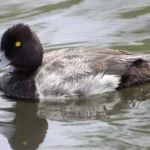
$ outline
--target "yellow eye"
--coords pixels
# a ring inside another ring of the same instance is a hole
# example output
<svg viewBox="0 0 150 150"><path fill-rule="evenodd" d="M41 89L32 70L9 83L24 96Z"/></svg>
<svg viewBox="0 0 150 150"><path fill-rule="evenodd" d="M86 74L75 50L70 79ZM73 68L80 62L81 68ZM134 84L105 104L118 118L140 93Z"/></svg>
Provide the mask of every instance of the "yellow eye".
<svg viewBox="0 0 150 150"><path fill-rule="evenodd" d="M21 46L21 42L19 41L18 40L15 44L16 47L20 47Z"/></svg>

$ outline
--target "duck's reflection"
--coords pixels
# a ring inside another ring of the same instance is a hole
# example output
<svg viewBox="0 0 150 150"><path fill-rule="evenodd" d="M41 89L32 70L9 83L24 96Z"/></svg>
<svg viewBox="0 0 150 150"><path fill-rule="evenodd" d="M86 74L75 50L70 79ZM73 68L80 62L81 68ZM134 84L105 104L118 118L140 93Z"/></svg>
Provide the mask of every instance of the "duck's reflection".
<svg viewBox="0 0 150 150"><path fill-rule="evenodd" d="M88 99L80 99L80 100L68 103L49 103L47 102L39 103L38 115L41 117L46 118L53 120L66 121L80 121L88 120L103 119L101 118L105 117L105 110L107 109L111 109L115 104L119 102L118 95L118 94L111 93L111 94L104 95L100 97L96 97ZM112 97L111 98L111 99L108 98Z"/></svg>
<svg viewBox="0 0 150 150"><path fill-rule="evenodd" d="M73 102L61 104L54 104L46 102L40 103L39 102L38 115L43 118L47 118L52 120L67 121L75 121L96 120L104 120L106 121L109 117L111 115L122 113L124 113L124 110L127 109L134 107L140 102L149 98L150 85L141 85L143 86L139 86L126 89L122 90L118 92L111 93L107 93L103 95L99 96L95 96L87 99L84 99Z"/></svg>
<svg viewBox="0 0 150 150"><path fill-rule="evenodd" d="M149 98L150 85L146 85L144 86L140 86L127 89L123 90L119 92L109 93L104 95L98 96L93 97L88 99L84 99L72 102L64 103L50 103L46 102L40 103L34 104L36 103L15 102L14 106L10 106L9 108L4 108L0 107L0 113L1 111L0 120L0 134L3 134L8 140L12 149L17 150L36 150L43 141L45 137L48 128L48 124L45 118L52 119L50 120L65 121L69 122L72 121L76 121L99 120L103 120L107 121L110 115L125 113L124 110L137 106L135 105L140 102ZM2 115L6 115L6 119L4 116ZM9 118L13 118L12 120Z"/></svg>
<svg viewBox="0 0 150 150"><path fill-rule="evenodd" d="M37 104L20 102L17 102L15 107L7 109L4 110L8 112L9 112L15 116L12 122L0 122L0 126L1 130L0 129L1 134L5 135L6 138L7 136L8 142L9 142L12 149L17 150L36 150L42 142L44 140L48 126L46 119L38 117L36 114L37 112Z"/></svg>

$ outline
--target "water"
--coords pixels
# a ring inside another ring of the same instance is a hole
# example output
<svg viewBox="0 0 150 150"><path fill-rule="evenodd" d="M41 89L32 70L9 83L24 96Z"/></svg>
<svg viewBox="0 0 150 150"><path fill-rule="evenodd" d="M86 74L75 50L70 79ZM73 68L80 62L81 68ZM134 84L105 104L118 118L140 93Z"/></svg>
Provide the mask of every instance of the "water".
<svg viewBox="0 0 150 150"><path fill-rule="evenodd" d="M80 100L67 104L29 103L13 101L3 96L0 97L0 141L1 149L10 150L58 150L126 150L150 150L150 144L150 84L146 84L140 86L134 87L117 92L107 94L85 100ZM22 22L30 25L33 30L37 33L43 44L45 51L67 47L99 47L130 50L135 53L148 53L150 49L150 0L114 0L110 1L106 0L45 0L41 1L37 0L32 1L26 0L6 0L1 2L0 7L0 36L9 27L14 24Z"/></svg>

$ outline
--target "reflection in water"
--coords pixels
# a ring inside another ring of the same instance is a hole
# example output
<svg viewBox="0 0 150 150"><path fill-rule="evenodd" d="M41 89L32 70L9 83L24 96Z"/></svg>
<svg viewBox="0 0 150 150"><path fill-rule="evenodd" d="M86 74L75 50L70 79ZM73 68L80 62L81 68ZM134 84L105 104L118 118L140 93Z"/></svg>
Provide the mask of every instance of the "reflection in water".
<svg viewBox="0 0 150 150"><path fill-rule="evenodd" d="M106 95L90 98L92 99L81 99L77 101L75 101L71 103L61 104L57 103L53 104L46 102L41 103L39 104L38 115L41 117L47 118L52 120L67 121L80 121L93 120L97 120L106 119L106 110L112 109L114 105L115 105L120 101L118 97L120 95L117 93L111 93Z"/></svg>
<svg viewBox="0 0 150 150"><path fill-rule="evenodd" d="M47 118L52 120L67 121L73 121L98 120L102 120L106 121L108 120L110 115L114 115L116 114L123 113L123 110L134 107L139 103L142 101L147 100L149 97L150 85L145 86L143 85L141 86L133 87L129 89L125 89L119 92L109 93L107 93L103 95L91 97L92 98L80 100L68 103L60 104L59 103L55 104L50 103L46 102L39 103L38 115L43 118Z"/></svg>
<svg viewBox="0 0 150 150"><path fill-rule="evenodd" d="M4 110L11 113L11 114L15 114L15 116L12 122L0 122L0 134L2 134L6 136L11 147L15 150L36 150L43 141L45 137L48 126L46 119L38 118L40 117L36 116L37 106L36 104L28 104L21 102L17 102L15 107L6 109Z"/></svg>
<svg viewBox="0 0 150 150"><path fill-rule="evenodd" d="M108 93L103 95L91 97L90 99L83 99L72 102L64 103L63 104L57 103L57 104L45 102L36 104L32 103L17 102L16 104L12 102L13 105L8 108L1 108L0 125L0 134L2 134L7 138L10 145L12 149L17 150L36 150L45 138L47 131L48 131L48 141L49 147L59 144L68 144L67 140L75 140L71 138L63 139L61 142L60 139L64 137L68 137L73 136L70 134L74 134L74 129L83 134L87 133L83 131L80 131L81 127L69 125L65 126L58 123L53 122L49 122L50 128L48 129L48 124L45 118L52 120L67 122L73 122L95 120L99 120L107 122L111 125L109 126L105 124L105 128L98 133L104 132L108 133L104 130L106 127L117 128L112 126L118 124L117 121L121 119L120 117L115 119L111 118L111 116L119 115L124 114L124 117L129 109L130 108L136 108L137 104L149 98L150 84L146 85L138 86L133 88L125 89L119 92ZM98 127L95 128L93 123L91 129L94 129L90 132L96 135L95 130L100 130L100 128ZM9 116L11 118L5 118L4 116L7 111L7 117ZM116 131L117 134L123 134L121 131ZM72 133L67 133L69 129ZM137 128L133 128L129 127L133 130ZM126 141L126 138L121 140ZM146 142L147 146L150 145ZM116 134L113 134L115 138ZM140 129L137 127L138 131ZM78 141L74 141L75 143Z"/></svg>
<svg viewBox="0 0 150 150"><path fill-rule="evenodd" d="M48 121L49 126L46 138L47 143L41 144L39 150L44 149L54 149L58 150L61 144L61 149L68 150L71 148L72 150L81 149L82 145L83 149L100 150L106 149L110 150L113 148L114 150L127 149L140 149L147 150L148 147L150 147L149 138L149 128L150 130L149 121L149 98L150 84L146 85L138 86L137 87L126 89L119 92L109 93L102 96L92 97L91 99L81 100L64 104L39 103L38 116L45 118L58 121Z"/></svg>

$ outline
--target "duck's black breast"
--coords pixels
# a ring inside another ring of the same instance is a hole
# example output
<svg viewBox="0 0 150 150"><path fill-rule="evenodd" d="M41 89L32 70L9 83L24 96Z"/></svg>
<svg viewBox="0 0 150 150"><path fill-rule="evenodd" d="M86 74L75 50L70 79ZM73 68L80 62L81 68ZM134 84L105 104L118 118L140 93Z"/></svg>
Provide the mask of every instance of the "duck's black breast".
<svg viewBox="0 0 150 150"><path fill-rule="evenodd" d="M36 89L34 77L34 74L29 72L6 72L0 79L0 88L4 93L6 96L14 98L21 100L35 101L37 99L38 95L36 93Z"/></svg>

